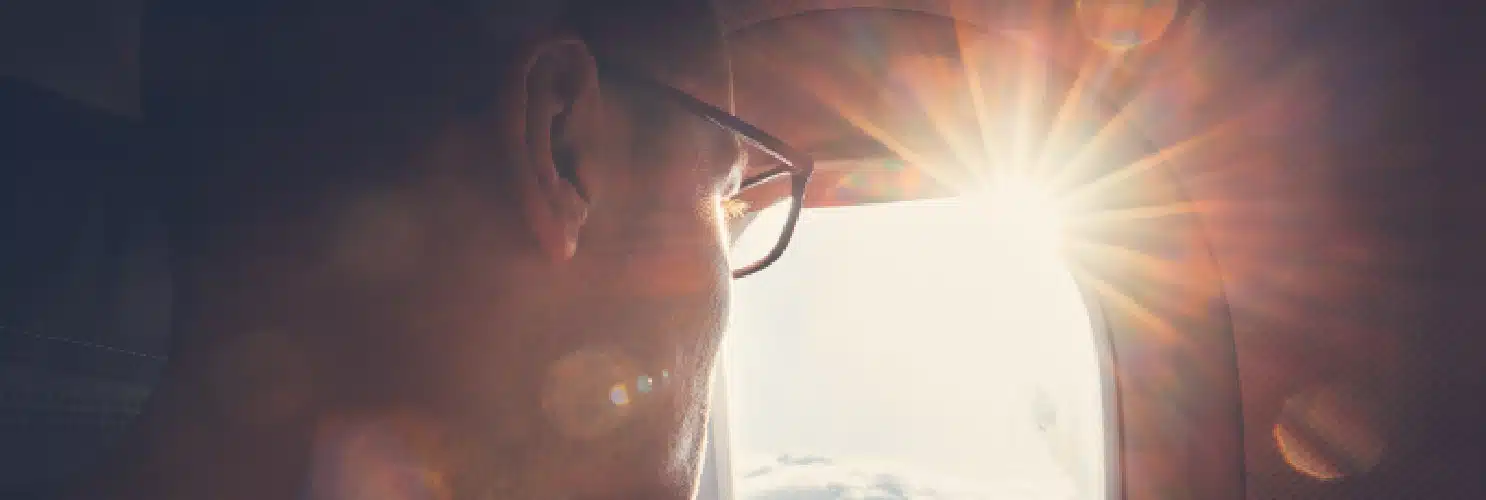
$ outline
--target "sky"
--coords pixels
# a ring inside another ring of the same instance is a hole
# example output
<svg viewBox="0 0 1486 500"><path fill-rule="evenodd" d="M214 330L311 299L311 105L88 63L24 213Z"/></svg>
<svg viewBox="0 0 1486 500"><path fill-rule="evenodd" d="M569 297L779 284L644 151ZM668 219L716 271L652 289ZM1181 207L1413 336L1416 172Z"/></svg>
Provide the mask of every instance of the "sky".
<svg viewBox="0 0 1486 500"><path fill-rule="evenodd" d="M754 464L738 473L743 486L737 498L752 500L1033 500L1059 497L1051 495L1047 486L1031 480L1001 481L989 484L966 481L906 465L858 459L835 459L817 455L783 454Z"/></svg>
<svg viewBox="0 0 1486 500"><path fill-rule="evenodd" d="M962 198L805 211L786 257L772 267L735 284L733 313L725 349L730 435L739 487L757 499L828 498L824 496L772 496L768 485L779 482L779 472L748 477L750 470L794 457L873 464L891 476L911 483L915 474L945 478L988 491L1021 490L1020 498L1098 498L1104 445L1099 362L1083 297L1049 242L1050 219L1035 216L1035 206L1006 206ZM795 464L786 483L797 485L817 471L823 488L832 474L866 479L877 476L841 465ZM750 246L767 245L775 234L766 218L783 216L783 209L768 209L752 227L771 229L743 233L736 248L745 253ZM886 497L837 489L838 498ZM952 498L910 495L902 498Z"/></svg>

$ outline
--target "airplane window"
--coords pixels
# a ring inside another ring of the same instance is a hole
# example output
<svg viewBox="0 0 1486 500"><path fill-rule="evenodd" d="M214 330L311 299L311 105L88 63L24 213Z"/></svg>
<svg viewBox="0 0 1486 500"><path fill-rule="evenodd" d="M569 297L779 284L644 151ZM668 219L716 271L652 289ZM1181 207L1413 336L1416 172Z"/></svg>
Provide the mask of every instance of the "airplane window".
<svg viewBox="0 0 1486 500"><path fill-rule="evenodd" d="M731 476L731 498L753 500L876 498L963 498L1084 499L1108 497L1106 384L1090 310L1059 254L1057 213L1031 185L1007 181L983 196L805 210L787 256L766 271L737 282L721 380L723 435ZM770 244L771 236L744 231L736 248ZM782 205L766 209L759 218L784 217Z"/></svg>

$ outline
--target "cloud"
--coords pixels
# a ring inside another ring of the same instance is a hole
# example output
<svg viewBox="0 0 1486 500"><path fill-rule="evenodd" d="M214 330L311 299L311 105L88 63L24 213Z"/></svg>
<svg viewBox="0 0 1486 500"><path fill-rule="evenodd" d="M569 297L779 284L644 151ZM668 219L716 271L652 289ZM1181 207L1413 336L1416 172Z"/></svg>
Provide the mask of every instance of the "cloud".
<svg viewBox="0 0 1486 500"><path fill-rule="evenodd" d="M1074 498L1068 484L1052 484L1023 480L999 480L990 484L976 483L950 478L900 465L861 460L844 461L817 455L801 454L783 454L761 460L756 458L739 469L737 479L738 498L746 500L1019 500L1064 500Z"/></svg>

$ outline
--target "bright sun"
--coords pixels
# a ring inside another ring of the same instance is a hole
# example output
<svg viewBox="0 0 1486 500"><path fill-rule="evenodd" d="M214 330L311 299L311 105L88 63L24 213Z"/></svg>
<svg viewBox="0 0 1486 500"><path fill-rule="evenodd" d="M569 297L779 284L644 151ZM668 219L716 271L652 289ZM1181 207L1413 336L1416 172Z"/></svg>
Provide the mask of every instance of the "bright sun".
<svg viewBox="0 0 1486 500"><path fill-rule="evenodd" d="M1015 256L1056 257L1060 253L1063 242L1064 224L1062 208L1053 193L1035 180L1022 177L1010 177L997 180L989 190L970 197L984 212L984 220L988 226L985 236L994 240L996 248Z"/></svg>

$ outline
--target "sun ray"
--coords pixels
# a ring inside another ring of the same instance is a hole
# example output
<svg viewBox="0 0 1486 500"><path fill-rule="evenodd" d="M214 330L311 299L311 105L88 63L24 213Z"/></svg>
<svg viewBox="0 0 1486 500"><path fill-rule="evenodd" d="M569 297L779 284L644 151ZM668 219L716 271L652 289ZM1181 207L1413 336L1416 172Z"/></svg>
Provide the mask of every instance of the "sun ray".
<svg viewBox="0 0 1486 500"><path fill-rule="evenodd" d="M1198 215L1211 213L1222 206L1221 202L1209 200L1194 200L1188 201L1162 204L1158 205L1099 211L1068 218L1071 224L1081 224L1121 222L1167 217L1177 215Z"/></svg>
<svg viewBox="0 0 1486 500"><path fill-rule="evenodd" d="M992 110L986 99L984 86L985 82L979 61L991 58L983 58L980 53L981 40L978 33L971 33L966 30L957 30L965 80L969 92L974 113L975 123L980 133L982 156L986 163L986 170L994 170L995 166L991 165L997 145L991 125ZM989 174L976 179L975 187L980 188L989 184ZM969 169L975 172L979 169Z"/></svg>
<svg viewBox="0 0 1486 500"><path fill-rule="evenodd" d="M1093 81L1098 75L1098 67L1102 57L1095 52L1086 56L1080 67L1074 82L1064 96L1063 102L1058 108L1052 122L1048 128L1047 138L1044 142L1036 163L1037 165L1050 167L1053 163L1052 155L1056 152L1063 151L1065 146L1062 142L1068 135L1068 130L1076 121L1075 117L1085 113L1084 104L1094 85Z"/></svg>
<svg viewBox="0 0 1486 500"><path fill-rule="evenodd" d="M1218 295L1220 289L1216 286L1217 276L1203 265L1184 259L1163 258L1132 248L1105 243L1075 240L1070 242L1066 248L1072 258L1089 268L1097 267L1101 269L1118 270L1126 275L1131 283L1138 283L1147 294L1147 300L1156 302L1145 307L1148 311L1153 309L1171 315L1190 317L1200 317L1207 314L1208 303Z"/></svg>
<svg viewBox="0 0 1486 500"><path fill-rule="evenodd" d="M1143 276L1165 284L1184 285L1192 284L1185 267L1181 263L1148 254L1139 250L1114 244L1078 239L1069 239L1068 244L1070 251L1094 254L1092 258L1113 260L1115 264L1128 266Z"/></svg>
<svg viewBox="0 0 1486 500"><path fill-rule="evenodd" d="M927 85L908 85L906 89L919 107L924 111L932 129L945 141L954 160L961 165L978 165L983 163L983 155L975 150L975 138L968 138L958 115L963 112L954 98L950 97L958 94L952 90L946 91L944 87L953 88L954 79L964 80L963 75L958 75L950 68L942 64L943 59L938 58L910 59L911 68L894 68L913 70L906 72L915 76L929 75Z"/></svg>
<svg viewBox="0 0 1486 500"><path fill-rule="evenodd" d="M1168 340L1178 338L1178 333L1175 328L1167 319L1149 309L1134 298L1122 292L1112 284L1092 274L1085 271L1078 266L1067 267L1075 276L1079 282L1088 286L1118 309L1155 331L1161 340Z"/></svg>
<svg viewBox="0 0 1486 500"><path fill-rule="evenodd" d="M1085 143L1074 150L1071 158L1061 164L1052 181L1056 185L1063 185L1091 166L1096 165L1091 159L1107 151L1110 144L1124 137L1134 118L1136 106L1139 99L1128 102L1104 122L1102 126ZM1101 84L1106 77L1109 67L1099 68L1099 80Z"/></svg>
<svg viewBox="0 0 1486 500"><path fill-rule="evenodd" d="M790 61L778 59L762 53L744 53L752 62L777 69L783 74L788 70L799 74L800 88L839 114L841 118L872 139L878 142L901 160L920 169L930 177L945 185L964 185L963 179L959 179L939 162L911 148L883 127L873 122L863 110L858 109L864 102L872 102L872 99L864 99L832 84L833 81L867 81L871 71L865 64L851 60L838 61L848 72L858 77L843 79L811 64L801 64L794 68Z"/></svg>
<svg viewBox="0 0 1486 500"><path fill-rule="evenodd" d="M1017 108L1012 118L1016 121L1013 125L1013 160L1012 167L1025 173L1035 166L1031 165L1034 137L1041 129L1035 117L1039 115L1044 101L1047 82L1047 62L1046 58L1026 50L1018 50L1018 74L1024 75L1018 79L1019 87L1016 94Z"/></svg>
<svg viewBox="0 0 1486 500"><path fill-rule="evenodd" d="M1167 146L1153 153L1086 183L1071 188L1064 199L1072 202L1082 202L1102 188L1145 172L1157 166L1189 153L1201 146L1221 137L1224 127L1218 126L1205 133Z"/></svg>
<svg viewBox="0 0 1486 500"><path fill-rule="evenodd" d="M947 185L964 185L964 179L959 179L948 169L944 168L941 164L914 150L895 137L888 131L874 123L865 114L855 109L843 99L813 86L806 86L818 98L838 112L845 121L881 144L903 161L918 168L935 180Z"/></svg>

